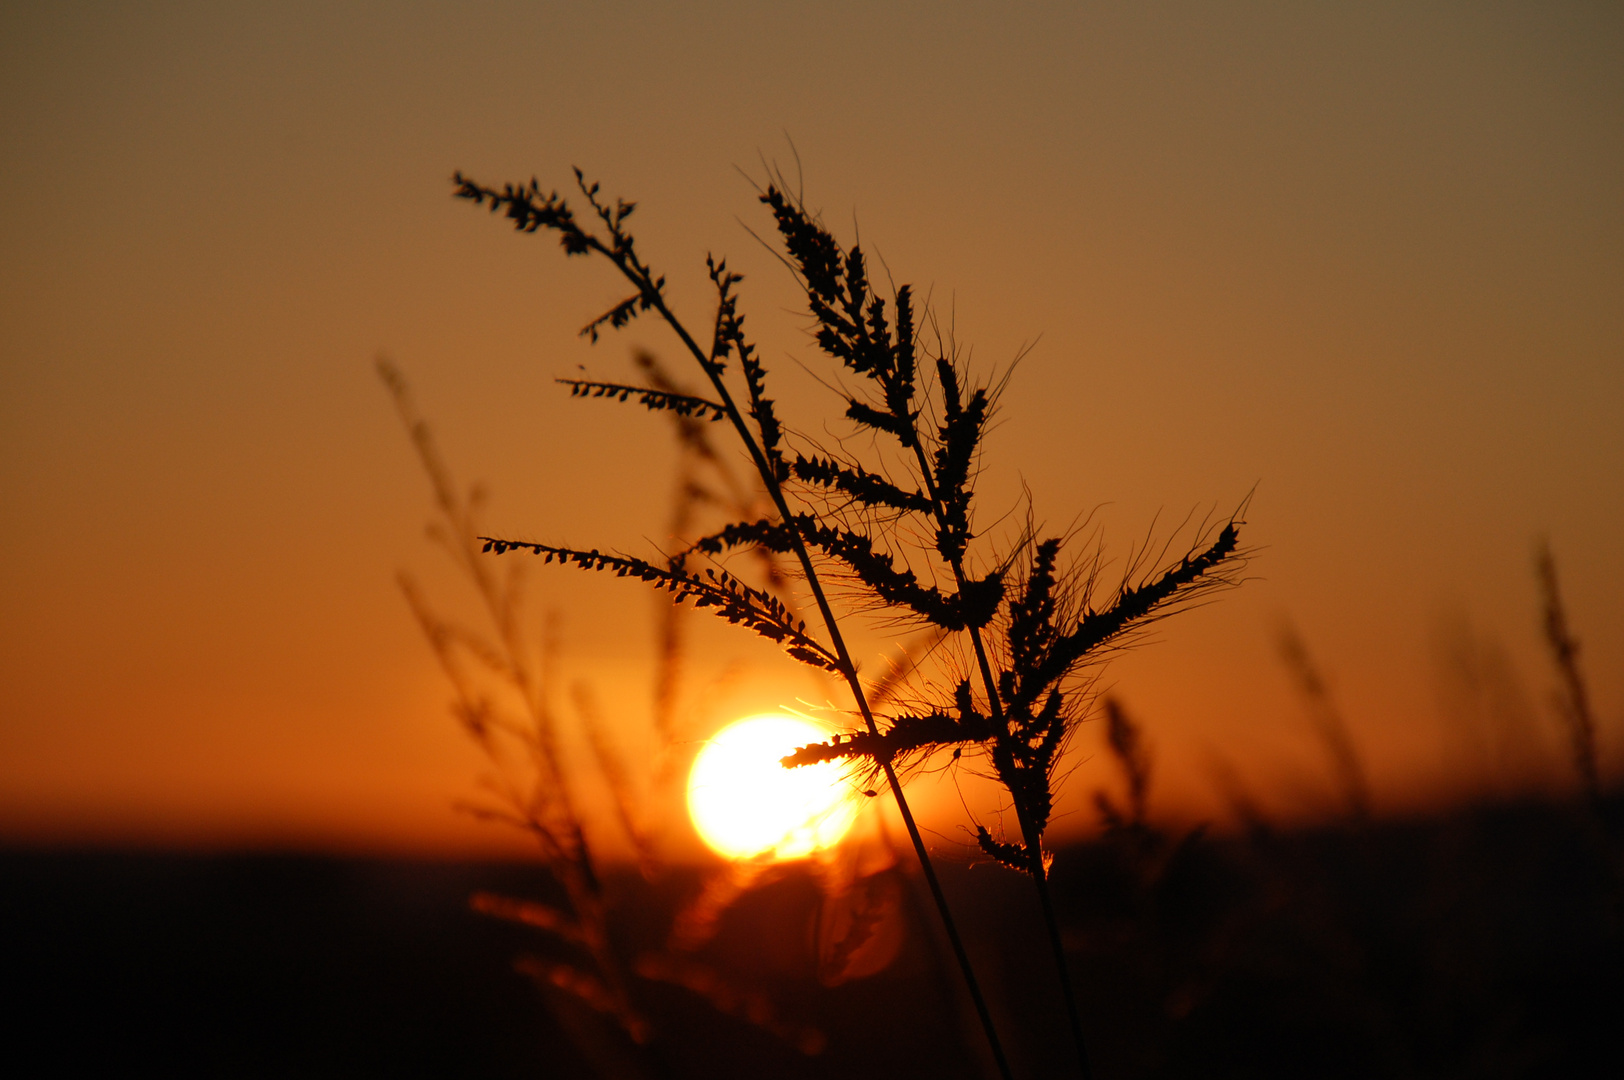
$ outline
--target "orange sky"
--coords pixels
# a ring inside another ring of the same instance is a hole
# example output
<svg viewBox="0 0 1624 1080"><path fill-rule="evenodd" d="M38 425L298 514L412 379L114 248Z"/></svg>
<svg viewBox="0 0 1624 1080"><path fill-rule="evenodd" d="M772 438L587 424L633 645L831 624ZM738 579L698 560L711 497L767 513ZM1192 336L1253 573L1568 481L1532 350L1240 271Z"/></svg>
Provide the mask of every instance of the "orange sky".
<svg viewBox="0 0 1624 1080"><path fill-rule="evenodd" d="M1328 672L1387 810L1563 766L1539 637L1530 550L1540 534L1556 548L1614 776L1624 764L1624 65L1624 17L1614 5L888 5L284 5L7 4L0 19L0 839L459 851L502 843L448 810L479 769L444 711L448 693L393 584L396 568L413 567L450 607L457 587L421 536L429 498L371 364L380 349L402 365L459 473L490 485L494 530L644 551L661 538L669 474L666 429L634 410L567 400L549 381L577 368L622 378L633 345L672 352L651 324L590 349L573 331L622 293L601 267L566 262L551 241L520 238L449 196L451 171L564 186L575 163L639 204L640 239L696 322L709 318L702 257L713 249L746 273L744 309L796 415L815 423L829 402L793 361L813 361L789 278L743 229L770 226L741 176L799 149L810 202L952 314L980 364L1001 365L1036 340L1008 392L985 464L989 516L1030 488L1039 518L1058 528L1098 506L1114 550L1195 507L1233 507L1252 489L1253 580L1111 668L1113 684L1153 733L1164 809L1213 814L1212 762L1224 759L1280 814L1308 813L1326 798L1327 772L1271 644L1280 620L1294 619ZM560 610L568 670L599 685L635 740L647 677L649 601L625 583L536 574L536 606ZM727 633L706 634L703 685L737 657L748 674L706 698L706 723L820 692L805 676ZM1463 720L1462 655L1504 683L1499 718ZM1097 731L1083 731L1066 828L1087 826L1086 797L1104 778ZM920 790L943 835L961 822L951 783Z"/></svg>

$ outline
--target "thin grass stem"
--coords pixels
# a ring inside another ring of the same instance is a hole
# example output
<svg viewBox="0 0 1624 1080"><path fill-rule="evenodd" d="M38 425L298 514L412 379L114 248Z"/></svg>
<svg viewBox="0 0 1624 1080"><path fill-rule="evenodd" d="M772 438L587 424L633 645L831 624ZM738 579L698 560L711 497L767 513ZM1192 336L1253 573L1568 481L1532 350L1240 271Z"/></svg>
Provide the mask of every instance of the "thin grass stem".
<svg viewBox="0 0 1624 1080"><path fill-rule="evenodd" d="M1083 1080L1092 1080L1092 1071L1082 1028L1079 1010L1047 882L1047 870L1042 857L1041 833L1017 801L1016 809L1030 860L1029 872L1034 881L1047 929L1052 955L1056 966L1079 1064L1079 1073ZM967 627L987 698L990 715L998 731L1007 725L1004 711L980 628L973 625ZM921 440L916 431L909 439L934 516L939 523L945 519L946 512ZM947 558L959 595L965 595L967 582L962 555Z"/></svg>
<svg viewBox="0 0 1624 1080"><path fill-rule="evenodd" d="M621 253L589 236L587 244L610 260L639 291L640 300L669 326L708 377L729 420L747 450L782 521L794 521L777 474L746 423L745 416L708 355L671 310L648 272ZM892 763L886 760L879 762L902 818L984 1032L1002 1080L1012 1080L1012 1074L988 1006L923 839ZM846 682L869 733L878 739L880 732L835 615L825 593L805 541L798 529L789 529L793 549L839 661L840 674Z"/></svg>

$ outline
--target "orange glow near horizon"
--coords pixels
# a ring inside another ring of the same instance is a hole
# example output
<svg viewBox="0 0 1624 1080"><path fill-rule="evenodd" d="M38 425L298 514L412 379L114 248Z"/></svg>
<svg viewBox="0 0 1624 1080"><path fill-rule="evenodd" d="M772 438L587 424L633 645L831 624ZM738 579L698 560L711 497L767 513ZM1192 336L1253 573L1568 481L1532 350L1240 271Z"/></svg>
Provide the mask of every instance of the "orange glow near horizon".
<svg viewBox="0 0 1624 1080"><path fill-rule="evenodd" d="M452 174L574 191L573 166L638 207L630 226L686 326L707 342L717 308L704 257L726 258L780 420L800 450L912 468L889 447L849 441L842 373L807 335L804 294L772 248L773 219L755 189L776 161L842 242L862 244L873 280L910 286L978 382L1003 386L976 472L976 573L998 567L1026 528L1073 537L1062 556L1084 567L1101 542L1100 602L1144 545L1252 496L1240 542L1257 553L1242 586L1165 622L1098 673L1155 749L1150 812L1159 822L1318 821L1339 808L1336 764L1279 654L1282 622L1307 642L1384 816L1483 798L1569 792L1576 782L1532 568L1535 541L1550 540L1590 690L1602 776L1624 781L1624 187L1624 5L1202 4L844 5L836 35L823 9L739 5L517 5L471 20L459 5L167 5L66 2L0 4L0 681L0 843L530 854L525 838L459 814L489 764L445 708L453 693L396 583L403 570L450 624L482 629L487 613L465 577L422 533L434 499L373 364L386 353L407 378L458 485L486 490L485 532L659 559L694 539L671 535L678 474L670 421L635 404L571 398L559 376L633 383L645 349L692 391L706 375L649 312L594 345L579 329L628 295L611 268L452 198ZM844 687L748 632L698 613L684 623L680 679L660 685L658 610L644 585L507 556L491 572L525 574L524 634L557 645L559 742L597 851L631 853L570 688L589 684L605 735L676 859L702 853L684 821L688 754L722 724L804 700L820 719L856 708ZM908 794L923 829L974 859L973 821L996 823L1001 788L978 781L970 756L911 774ZM1102 723L1084 722L1067 745L1051 828L1055 845L1099 831L1095 793L1123 787ZM843 631L860 672L883 673L911 632L859 607ZM916 668L919 701L951 701L958 642ZM857 828L894 813L883 791Z"/></svg>
<svg viewBox="0 0 1624 1080"><path fill-rule="evenodd" d="M767 855L780 860L801 858L840 842L853 823L859 806L835 763L785 770L780 760L798 747L828 739L828 731L811 722L786 715L762 714L734 722L711 739L699 754L690 773L687 798L691 819L705 843L723 857L742 859Z"/></svg>

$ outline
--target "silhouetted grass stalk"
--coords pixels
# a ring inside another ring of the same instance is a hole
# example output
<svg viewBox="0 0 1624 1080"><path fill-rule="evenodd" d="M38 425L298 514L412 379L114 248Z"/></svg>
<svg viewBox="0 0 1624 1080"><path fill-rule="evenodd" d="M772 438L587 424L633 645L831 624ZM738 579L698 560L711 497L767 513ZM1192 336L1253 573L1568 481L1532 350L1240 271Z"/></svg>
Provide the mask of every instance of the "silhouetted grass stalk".
<svg viewBox="0 0 1624 1080"><path fill-rule="evenodd" d="M1579 643L1570 631L1566 611L1560 592L1554 556L1548 542L1541 542L1536 553L1536 569L1542 596L1543 629L1564 689L1558 707L1568 733L1571 754L1587 800L1593 808L1601 806L1601 789L1596 748L1596 727L1589 701L1587 686L1579 667Z"/></svg>
<svg viewBox="0 0 1624 1080"><path fill-rule="evenodd" d="M594 963L594 975L552 964L545 979L613 1017L636 1043L647 1041L650 1025L632 1001L625 969L610 942L603 889L558 750L554 720L547 701L544 674L534 669L521 631L517 579L499 584L481 554L476 521L479 495L462 496L442 458L429 427L417 411L403 377L391 363L380 358L376 368L388 388L430 482L441 519L431 531L474 586L497 637L495 646L435 615L411 579L403 574L398 582L458 697L454 711L491 763L500 806L464 805L463 809L482 819L504 821L533 837L567 896L572 917L543 918L536 907L523 908L527 921L583 945ZM520 701L523 719L518 723L501 714L486 695L478 690L453 654L460 647L511 687ZM497 735L511 736L526 753L535 778L527 790L507 774ZM475 897L475 910L510 912L520 910ZM532 962L526 972L542 977Z"/></svg>
<svg viewBox="0 0 1624 1080"><path fill-rule="evenodd" d="M1306 705L1315 733L1325 748L1342 794L1348 816L1359 826L1370 822L1372 803L1369 783L1363 760L1355 745L1349 725L1333 698L1326 679L1315 662L1302 635L1292 624L1282 624L1278 634L1278 645L1282 659Z"/></svg>
<svg viewBox="0 0 1624 1080"><path fill-rule="evenodd" d="M492 638L436 615L411 579L401 576L403 592L456 694L453 711L495 771L486 782L494 799L460 803L460 808L478 818L518 828L538 843L546 865L566 893L563 908L486 892L470 895L469 907L478 913L533 928L562 949L563 958L527 953L515 959L515 969L548 990L549 1003L581 1052L611 1076L665 1075L668 1071L656 1031L633 997L638 979L681 986L719 1011L762 1029L807 1055L820 1053L827 1041L821 1030L782 1016L768 994L691 955L716 933L723 913L749 890L772 880L773 866L730 864L710 876L698 895L674 914L666 944L625 957L633 942L612 936L607 896L571 792L572 771L559 745L551 700L553 644L549 633L536 660L521 633L522 580L516 564L503 582L491 576L476 520L484 497L477 485L464 494L453 481L428 426L417 413L401 374L381 358L378 366L430 482L439 516L429 530L473 586L496 632ZM679 473L671 511L676 535L687 535L695 508L705 505L735 516L754 513L757 497L712 446L704 422L670 409L679 448ZM577 680L570 689L579 725L646 880L664 874L648 814L631 770L613 740L588 683ZM679 605L670 604L661 613L653 716L655 731L665 752L677 741L675 703L683 652ZM640 1063L625 1058L570 1009L573 1002L612 1019L641 1050ZM651 355L639 354L636 362L659 393L682 394ZM785 579L770 552L759 560L771 589L781 590ZM858 948L862 942L850 930L830 937L837 948ZM648 779L658 787L672 779L669 770L658 767Z"/></svg>
<svg viewBox="0 0 1624 1080"><path fill-rule="evenodd" d="M1076 997L1048 883L1048 867L1043 855L1041 839L1042 829L1018 803L1015 808L1028 856L1028 871L1035 885L1067 1013L1069 1026L1079 1060L1080 1073L1084 1080L1091 1080L1093 1074ZM999 728L1007 726L1000 697L980 628L972 625L968 631L993 722ZM939 529L948 527L949 515L936 484L921 440L915 430L909 439L931 507L931 512ZM948 560L959 596L966 594L967 582L962 551L949 550Z"/></svg>
<svg viewBox="0 0 1624 1080"><path fill-rule="evenodd" d="M595 340L603 322L619 327L638 311L654 311L699 364L720 402L721 410L748 454L782 522L794 519L784 494L780 473L752 433L723 376L721 361L734 348L748 349L738 331L738 319L729 327L731 285L740 279L713 264L712 279L717 283L723 309L710 352L705 351L666 303L662 292L664 283L637 256L632 239L621 227L633 206L620 201L612 211L596 200L597 185L588 185L576 169L580 189L614 238L610 245L578 228L562 202L550 197L539 212L523 190L510 187L502 194L456 175L459 196L481 203L489 201L494 211L505 204L518 229L531 232L542 226L560 230L567 254L593 252L607 259L637 289L636 295L593 323L583 331ZM952 947L1001 1077L1010 1080L1009 1066L988 1007L921 834L891 761L880 763ZM868 732L877 739L880 733L844 637L803 537L795 530L788 530L794 555L826 629L835 655L835 670L846 683ZM670 408L679 399L668 394L664 400L645 397L639 402L650 408ZM528 195L538 197L539 189L533 182Z"/></svg>
<svg viewBox="0 0 1624 1080"><path fill-rule="evenodd" d="M1020 828L1019 842L996 838L982 825L976 839L987 856L1033 877L1083 1078L1092 1076L1081 1021L1050 890L1043 836L1053 809L1054 776L1062 747L1092 701L1084 673L1153 622L1209 588L1230 583L1244 558L1238 547L1239 511L1214 534L1201 529L1181 559L1146 571L1148 547L1132 557L1116 594L1100 611L1093 606L1100 556L1078 573L1058 565L1062 538L1038 539L1032 527L979 578L969 571L975 467L999 387L973 385L937 329L935 350L922 357L911 287L898 286L889 301L874 293L860 248L844 249L775 172L759 199L771 209L790 269L805 293L818 348L867 383L870 394L840 388L847 420L877 441L894 440L912 463L907 483L867 467L796 434L814 453L791 450L766 387L766 372L743 332L734 288L742 278L707 256L718 305L710 347L705 348L665 303L664 280L643 263L625 223L635 204L602 201L577 169L576 181L598 224L584 229L565 200L532 182L497 191L457 175L457 195L504 214L520 232L555 232L567 255L597 255L608 260L637 291L582 328L589 339L651 311L670 328L706 374L713 400L652 387L579 379L565 380L574 395L630 401L692 420L728 421L749 456L775 512L730 524L659 566L631 556L486 537L486 548L499 554L517 548L586 569L632 576L767 637L804 663L836 673L847 685L864 730L801 748L783 760L787 767L839 759L866 761L891 790L1001 1073L1010 1074L987 1006L898 777L898 762L971 747L985 754L1010 797ZM975 675L919 687L924 712L893 714L882 731L820 574L819 558L862 584L861 603L934 629L943 638L967 633ZM779 600L723 571L691 572L686 561L696 551L720 558L736 548L792 554L818 611L828 643L820 642ZM931 536L913 549L950 572L953 590L945 593L887 552L911 534L893 526L911 514ZM735 395L723 375L736 357L746 397ZM796 512L785 487L792 479L798 485Z"/></svg>

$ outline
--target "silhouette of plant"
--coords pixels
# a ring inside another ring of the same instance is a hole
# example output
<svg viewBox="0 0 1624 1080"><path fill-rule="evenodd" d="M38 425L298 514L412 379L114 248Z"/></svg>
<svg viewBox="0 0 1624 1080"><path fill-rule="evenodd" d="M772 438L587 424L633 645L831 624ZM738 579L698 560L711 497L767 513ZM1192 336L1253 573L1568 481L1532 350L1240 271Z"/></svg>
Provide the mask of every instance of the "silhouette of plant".
<svg viewBox="0 0 1624 1080"><path fill-rule="evenodd" d="M1601 785L1597 761L1596 726L1590 705L1588 689L1578 663L1580 646L1570 629L1559 587L1555 558L1548 542L1541 542L1536 552L1536 570L1542 598L1542 622L1547 644L1563 686L1557 700L1558 712L1569 737L1570 753L1587 802L1594 808L1601 802Z"/></svg>
<svg viewBox="0 0 1624 1080"><path fill-rule="evenodd" d="M718 307L709 333L697 334L668 306L664 278L644 262L627 224L636 204L608 199L576 169L584 213L537 183L490 188L457 173L455 195L503 215L521 232L554 234L567 255L598 256L618 270L634 292L581 329L590 340L650 312L673 332L709 382L710 396L588 379L562 380L574 395L609 398L732 427L772 504L765 514L733 521L661 563L623 554L486 537L484 550L499 554L520 549L579 568L631 576L780 644L795 660L839 675L849 689L860 728L785 757L786 767L844 758L883 777L898 807L1002 1075L1010 1074L992 1021L898 777L899 766L920 764L938 752L974 753L1007 790L1021 833L1001 838L978 824L975 838L988 857L1032 876L1041 902L1083 1076L1092 1075L1048 885L1049 857L1043 848L1062 750L1093 701L1086 672L1156 620L1236 578L1245 558L1237 543L1240 512L1210 531L1201 529L1179 558L1153 560L1140 550L1113 591L1102 590L1099 550L1069 567L1062 561L1063 537L1040 537L1032 526L1004 549L987 544L976 528L974 492L983 442L1001 383L978 383L907 284L880 296L860 247L843 248L776 171L759 197L773 216L785 261L804 291L817 345L854 383L840 389L845 420L876 450L866 459L785 428L769 390L766 370L745 332L737 290L742 277L712 255L705 260ZM847 643L846 622L859 614L925 628L966 647L967 669L955 677L908 680L908 711L878 716ZM720 564L739 549L789 555L819 619L810 627L770 591L747 584ZM714 560L704 571L692 567L700 555Z"/></svg>
<svg viewBox="0 0 1624 1080"><path fill-rule="evenodd" d="M611 1075L662 1074L654 1020L639 1003L638 980L678 985L722 1012L764 1029L801 1054L818 1054L827 1040L820 1030L785 1017L762 990L744 985L694 954L711 939L728 908L756 886L772 881L774 867L732 863L710 874L693 897L676 911L664 943L639 949L616 937L610 911L615 905L577 804L578 769L572 768L561 750L550 642L543 642L539 659L522 626L523 579L516 571L500 581L483 555L477 520L485 496L477 486L465 493L455 482L399 371L385 359L377 363L432 486L438 514L429 534L453 559L478 596L492 632L484 633L438 615L411 577L400 575L402 590L455 692L453 712L487 759L486 796L458 807L477 818L516 827L536 841L546 865L565 892L563 907L480 890L468 899L473 911L541 931L556 947L549 954L525 953L513 967L556 995L610 1019L651 1061L630 1063L583 1026L579 1012L562 1020L582 1051ZM648 804L674 779L668 767L684 734L678 728L676 701L683 657L682 608L666 604L659 614L658 662L652 716L659 749L652 775L636 776L611 737L589 684L578 680L569 689L575 717L645 879L654 880L666 872ZM735 477L692 415L673 411L680 466L671 516L677 536L688 532L701 507L710 506L731 514L748 512L757 494ZM871 880L838 880L819 876L825 904L849 903L843 893L882 887ZM829 948L851 952L861 947L867 924L855 924L832 936ZM636 361L651 383L675 386L653 357L642 353ZM770 557L762 559L768 601L783 577Z"/></svg>
<svg viewBox="0 0 1624 1080"><path fill-rule="evenodd" d="M1307 709L1315 734L1325 749L1335 775L1345 811L1351 820L1362 825L1369 822L1371 815L1371 799L1366 769L1347 722L1332 696L1327 680L1315 662L1303 637L1294 625L1284 622L1278 632L1278 646L1281 657Z"/></svg>
<svg viewBox="0 0 1624 1080"><path fill-rule="evenodd" d="M556 720L549 700L547 672L535 662L521 623L521 578L514 572L499 580L479 551L477 519L484 495L476 488L465 494L453 480L426 422L418 414L402 375L385 360L377 368L393 397L433 489L439 517L429 535L445 548L474 587L495 634L491 638L437 615L412 579L402 573L399 584L456 693L452 711L493 767L486 780L490 798L461 805L477 818L509 824L532 836L567 897L568 911L478 894L471 900L476 910L508 917L549 932L584 949L590 962L586 967L534 957L524 959L526 972L613 1017L635 1043L649 1038L649 1022L631 1000L625 966L610 942L604 886L577 808L571 773L561 758ZM494 674L498 690L488 689L482 675Z"/></svg>

